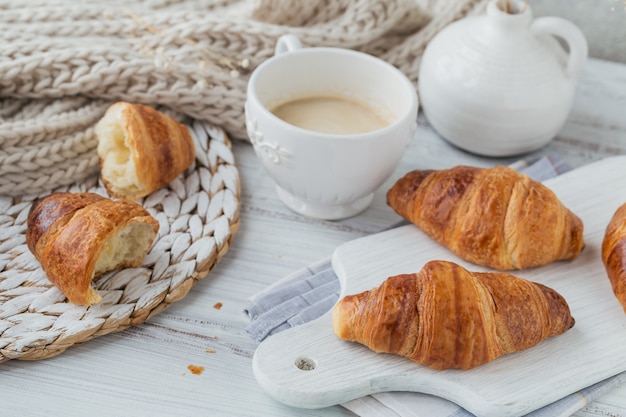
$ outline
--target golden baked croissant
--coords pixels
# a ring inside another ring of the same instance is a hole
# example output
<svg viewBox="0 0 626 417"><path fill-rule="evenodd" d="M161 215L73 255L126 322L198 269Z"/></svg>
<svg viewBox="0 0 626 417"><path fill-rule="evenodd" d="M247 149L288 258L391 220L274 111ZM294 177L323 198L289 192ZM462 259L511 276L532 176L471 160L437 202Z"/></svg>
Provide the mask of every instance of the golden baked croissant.
<svg viewBox="0 0 626 417"><path fill-rule="evenodd" d="M606 229L602 245L602 259L614 293L616 297L624 308L626 314L626 204L622 204L615 212Z"/></svg>
<svg viewBox="0 0 626 417"><path fill-rule="evenodd" d="M502 166L487 169L465 166L458 166L451 169L436 171L413 171L400 178L387 193L387 202L398 214L415 224L425 233L461 258L470 262L500 270L521 269L544 265L557 260L571 260L579 255L584 246L582 221L562 204L554 193L544 185L510 168Z"/></svg>
<svg viewBox="0 0 626 417"><path fill-rule="evenodd" d="M123 102L118 102L109 107L103 118L96 124L96 134L98 138L97 152L100 159L100 169L102 182L111 196L134 200L145 196L169 183L191 165L195 158L195 147L187 127L162 113L148 106Z"/></svg>
<svg viewBox="0 0 626 417"><path fill-rule="evenodd" d="M532 347L548 337L562 334L576 323L564 298L551 288L502 272L471 272L455 263L446 261L431 261L418 273L392 276L375 289L342 298L334 307L332 313L332 328L339 338L363 344L375 351L397 354L434 369L470 369L493 360L503 355Z"/></svg>
<svg viewBox="0 0 626 417"><path fill-rule="evenodd" d="M150 248L157 234L159 227L159 222L137 203L123 200L112 200L93 193L53 193L33 203L27 221L26 239L28 247L40 263L49 280L64 293L70 302L85 305L90 305L101 300L100 295L95 292L91 286L92 279L106 272L126 267L139 266Z"/></svg>

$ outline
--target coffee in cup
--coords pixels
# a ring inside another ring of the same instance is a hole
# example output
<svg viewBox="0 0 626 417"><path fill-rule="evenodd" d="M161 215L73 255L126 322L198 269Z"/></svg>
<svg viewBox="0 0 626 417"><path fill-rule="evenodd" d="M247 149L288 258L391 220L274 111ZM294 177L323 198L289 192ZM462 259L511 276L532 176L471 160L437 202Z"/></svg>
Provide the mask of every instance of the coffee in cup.
<svg viewBox="0 0 626 417"><path fill-rule="evenodd" d="M267 172L276 184L276 192L283 203L295 212L311 217L332 220L345 218L358 214L370 205L374 192L393 172L415 132L418 107L416 88L398 69L376 57L349 49L320 47L302 48L297 36L285 35L279 39L274 56L258 66L252 74L248 84L245 111L247 132L256 154ZM369 122L366 127L362 122L365 118Z"/></svg>
<svg viewBox="0 0 626 417"><path fill-rule="evenodd" d="M288 123L301 128L317 132L329 134L358 134L371 132L388 126L391 122L390 117L386 117L367 105L354 99L347 98L336 95L326 95L322 96L309 96L295 99L279 105L269 110L275 115Z"/></svg>

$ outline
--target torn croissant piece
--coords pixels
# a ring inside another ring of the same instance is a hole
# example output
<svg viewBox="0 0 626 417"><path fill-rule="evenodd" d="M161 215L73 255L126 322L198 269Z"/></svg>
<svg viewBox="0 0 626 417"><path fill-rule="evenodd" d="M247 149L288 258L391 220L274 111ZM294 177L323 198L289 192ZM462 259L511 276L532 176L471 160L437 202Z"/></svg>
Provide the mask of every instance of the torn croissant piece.
<svg viewBox="0 0 626 417"><path fill-rule="evenodd" d="M195 158L195 147L188 128L182 124L149 106L124 102L118 102L109 107L104 116L95 127L98 140L97 152L100 159L100 170L102 182L111 196L133 200L143 197L168 184L192 164Z"/></svg>
<svg viewBox="0 0 626 417"><path fill-rule="evenodd" d="M375 351L397 354L436 370L455 368L467 370L489 362L503 355L529 348L549 337L562 334L576 323L564 298L551 288L502 272L471 272L454 263L446 261L431 261L418 273L392 276L375 289L342 298L334 307L332 313L332 326L338 338L360 343Z"/></svg>
<svg viewBox="0 0 626 417"><path fill-rule="evenodd" d="M584 246L582 220L564 206L549 188L525 175L507 167L484 168L458 166L451 169L435 171L413 171L400 178L387 193L387 202L398 214L418 226L422 231L466 261L500 270L522 269L544 265L559 260L571 260L577 258Z"/></svg>
<svg viewBox="0 0 626 417"><path fill-rule="evenodd" d="M94 278L107 272L127 267L139 266L150 248L158 232L159 222L137 203L124 200L112 200L93 193L53 193L33 203L27 221L26 241L29 249L40 263L49 280L60 289L70 302L88 306L101 300L101 296L92 288L91 283Z"/></svg>
<svg viewBox="0 0 626 417"><path fill-rule="evenodd" d="M626 204L622 204L615 212L606 229L602 245L602 259L610 282L614 293L616 297L623 307L626 314Z"/></svg>

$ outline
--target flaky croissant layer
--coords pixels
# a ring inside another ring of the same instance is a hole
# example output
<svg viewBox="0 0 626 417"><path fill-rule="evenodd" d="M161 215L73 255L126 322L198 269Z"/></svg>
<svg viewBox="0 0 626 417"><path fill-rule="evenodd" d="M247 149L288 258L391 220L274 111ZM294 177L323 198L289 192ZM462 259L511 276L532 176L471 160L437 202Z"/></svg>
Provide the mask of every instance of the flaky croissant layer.
<svg viewBox="0 0 626 417"><path fill-rule="evenodd" d="M387 193L387 202L398 214L416 225L425 233L463 259L476 264L500 270L522 269L544 265L557 260L572 260L580 254L584 246L582 221L561 203L555 194L546 186L508 167L483 168L458 166L450 169L435 171L413 171L400 178Z"/></svg>
<svg viewBox="0 0 626 417"><path fill-rule="evenodd" d="M192 164L195 158L195 145L187 127L166 115L149 106L135 103L117 102L110 107L96 126L96 134L98 138L97 150L100 161L100 169L101 179L111 196L133 200L143 197L168 184Z"/></svg>
<svg viewBox="0 0 626 417"><path fill-rule="evenodd" d="M91 286L93 278L110 271L126 267L132 267L140 265L156 237L159 227L158 221L136 202L109 199L94 193L64 193L51 194L37 201L32 205L27 221L26 239L28 247L35 257L39 261L49 280L60 289L70 302L88 306L101 300L101 296L95 292Z"/></svg>
<svg viewBox="0 0 626 417"><path fill-rule="evenodd" d="M602 246L602 259L614 293L626 313L626 202L616 210L605 231Z"/></svg>
<svg viewBox="0 0 626 417"><path fill-rule="evenodd" d="M546 338L564 333L575 324L565 299L552 288L501 272L470 272L456 263L445 261L430 261L419 273L398 275L389 278L378 287L362 293L343 297L332 310L332 323L334 331L339 338L360 343L375 351L397 354L434 369L470 369L486 363L506 354L530 348Z"/></svg>

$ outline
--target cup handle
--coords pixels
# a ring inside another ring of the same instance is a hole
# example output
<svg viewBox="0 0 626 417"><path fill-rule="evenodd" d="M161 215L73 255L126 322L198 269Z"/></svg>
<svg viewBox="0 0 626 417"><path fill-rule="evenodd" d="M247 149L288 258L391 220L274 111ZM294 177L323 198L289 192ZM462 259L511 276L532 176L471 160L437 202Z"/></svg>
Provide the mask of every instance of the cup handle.
<svg viewBox="0 0 626 417"><path fill-rule="evenodd" d="M576 25L565 19L557 17L541 17L534 20L529 29L534 33L543 33L556 36L561 38L566 42L569 49L569 55L567 64L565 70L568 77L573 79L577 78L588 56L588 45L585 37L581 30Z"/></svg>
<svg viewBox="0 0 626 417"><path fill-rule="evenodd" d="M279 38L275 47L275 56L294 51L294 50L301 49L302 45L300 39L296 36L291 34L287 34L282 36Z"/></svg>

